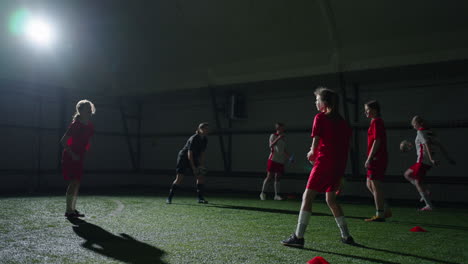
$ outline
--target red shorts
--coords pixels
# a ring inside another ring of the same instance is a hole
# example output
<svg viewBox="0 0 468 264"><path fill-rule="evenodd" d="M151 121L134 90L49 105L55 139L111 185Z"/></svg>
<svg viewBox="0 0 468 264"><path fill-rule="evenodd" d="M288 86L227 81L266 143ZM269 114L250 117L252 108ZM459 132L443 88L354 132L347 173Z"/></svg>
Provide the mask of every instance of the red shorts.
<svg viewBox="0 0 468 264"><path fill-rule="evenodd" d="M371 163L368 169L367 170L367 179L372 180L376 180L383 181L384 179L385 174L387 167L387 163L377 164L371 162Z"/></svg>
<svg viewBox="0 0 468 264"><path fill-rule="evenodd" d="M336 170L333 168L326 168L322 169L316 164L310 173L308 181L306 187L307 189L311 189L320 193L333 192L339 189L341 182L341 180L344 174L344 170Z"/></svg>
<svg viewBox="0 0 468 264"><path fill-rule="evenodd" d="M76 161L72 159L72 157L66 152L64 152L62 158L62 174L65 180L81 180L83 173L84 155L79 155L81 159Z"/></svg>
<svg viewBox="0 0 468 264"><path fill-rule="evenodd" d="M432 166L422 163L416 163L409 168L409 170L410 168L413 172L409 175L412 179L417 180L421 183L428 170L429 170L433 167Z"/></svg>
<svg viewBox="0 0 468 264"><path fill-rule="evenodd" d="M268 160L267 165L267 172L274 173L279 173L284 174L284 164L279 163L271 160Z"/></svg>
<svg viewBox="0 0 468 264"><path fill-rule="evenodd" d="M335 180L331 181L315 176L309 176L308 183L307 181L306 189L310 189L319 192L319 193L334 192L338 190L341 184L341 181L342 177L338 177L330 175L330 178L332 178ZM325 178L328 176L323 175L322 174Z"/></svg>

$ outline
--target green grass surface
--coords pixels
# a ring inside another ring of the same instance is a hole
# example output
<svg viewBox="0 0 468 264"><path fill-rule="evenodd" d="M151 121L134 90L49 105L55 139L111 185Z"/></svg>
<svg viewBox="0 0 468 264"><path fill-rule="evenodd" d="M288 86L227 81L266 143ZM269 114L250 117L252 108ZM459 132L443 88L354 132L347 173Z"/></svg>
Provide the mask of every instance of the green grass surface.
<svg viewBox="0 0 468 264"><path fill-rule="evenodd" d="M81 196L76 207L87 215L82 223L72 223L63 218L65 198L60 196L20 197L0 198L0 263L241 263L304 263L316 256L321 256L331 263L468 263L468 211L461 208L440 208L433 212L420 213L411 207L393 207L394 217L385 223L366 223L362 219L373 214L372 204L342 204L347 216L349 228L358 245L354 246L342 244L339 239L339 231L325 203L318 201L314 206L314 213L305 237L305 250L283 247L279 242L290 235L295 228L300 201L259 201L255 196L209 196L210 205L197 204L194 196L175 197L172 205L166 205L164 197L150 196ZM413 233L408 230L417 225L427 229L427 233Z"/></svg>

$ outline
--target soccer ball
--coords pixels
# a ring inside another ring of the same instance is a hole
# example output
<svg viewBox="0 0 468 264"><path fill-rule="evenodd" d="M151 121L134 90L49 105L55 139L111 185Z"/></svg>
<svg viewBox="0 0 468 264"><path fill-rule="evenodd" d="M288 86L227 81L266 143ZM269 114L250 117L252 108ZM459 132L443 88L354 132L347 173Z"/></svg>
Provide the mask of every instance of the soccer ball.
<svg viewBox="0 0 468 264"><path fill-rule="evenodd" d="M402 140L404 141L401 141L400 146L400 150L403 152L407 152L412 150L413 148L413 144L410 142L406 140Z"/></svg>

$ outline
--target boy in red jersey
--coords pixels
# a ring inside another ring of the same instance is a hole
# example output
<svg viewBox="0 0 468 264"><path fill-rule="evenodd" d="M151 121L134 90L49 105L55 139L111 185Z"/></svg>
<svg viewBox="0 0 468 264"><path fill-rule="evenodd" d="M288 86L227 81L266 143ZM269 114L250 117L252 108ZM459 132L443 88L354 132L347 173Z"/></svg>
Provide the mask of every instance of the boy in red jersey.
<svg viewBox="0 0 468 264"><path fill-rule="evenodd" d="M65 217L70 218L83 217L85 215L76 210L76 202L79 189L83 172L84 157L87 150L89 150L89 142L94 133L94 125L89 120L96 110L92 102L85 100L80 100L76 106L76 111L73 117L73 120L68 129L60 141L64 149L62 155L62 172L64 179L70 181L66 194L66 208Z"/></svg>
<svg viewBox="0 0 468 264"><path fill-rule="evenodd" d="M384 222L386 217L387 218L391 217L391 212L389 208L385 208L383 185L383 183L388 161L387 146L387 138L383 119L381 117L380 105L376 100L368 101L365 105L364 104L366 117L371 119L370 125L368 131L368 138L367 159L364 166L367 170L367 187L373 196L376 209L376 213L373 217L364 220L367 222Z"/></svg>
<svg viewBox="0 0 468 264"><path fill-rule="evenodd" d="M314 166L310 174L308 182L304 193L296 230L289 238L282 241L282 245L302 248L304 245L304 235L311 215L312 207L312 202L318 193L326 193L326 201L334 216L341 233L341 239L342 243L351 244L355 242L350 235L343 213L341 206L337 203L335 193L339 187L345 170L348 156L351 133L351 129L345 120L340 116L338 108L339 104L339 97L337 93L332 90L325 88L319 88L315 91L316 99L316 106L320 113L316 115L313 124L311 137L313 138L312 145L309 152L307 153L307 157Z"/></svg>

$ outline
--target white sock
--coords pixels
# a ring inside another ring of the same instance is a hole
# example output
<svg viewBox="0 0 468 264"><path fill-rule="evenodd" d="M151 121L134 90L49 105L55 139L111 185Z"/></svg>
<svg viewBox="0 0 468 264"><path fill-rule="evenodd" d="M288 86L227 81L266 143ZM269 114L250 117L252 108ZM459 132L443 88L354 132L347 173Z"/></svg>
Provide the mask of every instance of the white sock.
<svg viewBox="0 0 468 264"><path fill-rule="evenodd" d="M384 210L376 210L376 216L380 217L384 217Z"/></svg>
<svg viewBox="0 0 468 264"><path fill-rule="evenodd" d="M266 179L263 181L262 190L261 192L264 193L267 187L268 183L267 179Z"/></svg>
<svg viewBox="0 0 468 264"><path fill-rule="evenodd" d="M335 217L335 220L339 228L341 233L341 237L344 238L348 238L350 236L346 221L344 216L339 216L341 217Z"/></svg>
<svg viewBox="0 0 468 264"><path fill-rule="evenodd" d="M428 193L423 192L420 192L419 194L426 204L426 206L432 207L432 204L427 194Z"/></svg>
<svg viewBox="0 0 468 264"><path fill-rule="evenodd" d="M276 181L274 182L275 196L279 195L280 189L280 182L278 181Z"/></svg>
<svg viewBox="0 0 468 264"><path fill-rule="evenodd" d="M76 210L76 206L77 196L75 195L73 195L72 205L72 209L73 211Z"/></svg>
<svg viewBox="0 0 468 264"><path fill-rule="evenodd" d="M300 211L298 219L298 222L295 234L296 234L296 237L301 238L303 238L311 215L311 212L305 211Z"/></svg>
<svg viewBox="0 0 468 264"><path fill-rule="evenodd" d="M70 212L73 211L73 197L74 199L73 195L66 195L66 212Z"/></svg>

